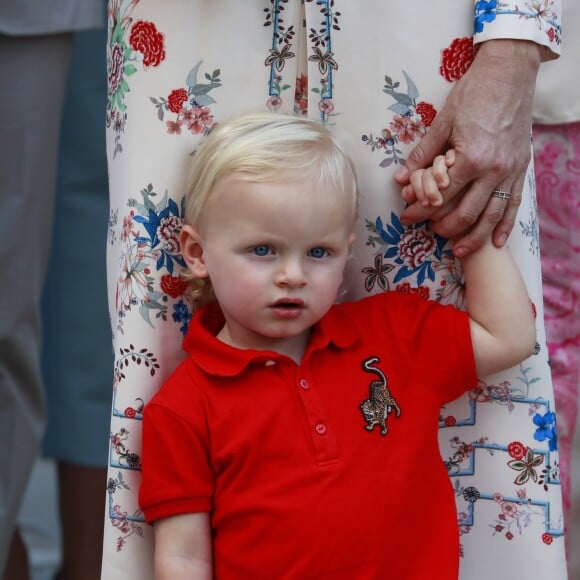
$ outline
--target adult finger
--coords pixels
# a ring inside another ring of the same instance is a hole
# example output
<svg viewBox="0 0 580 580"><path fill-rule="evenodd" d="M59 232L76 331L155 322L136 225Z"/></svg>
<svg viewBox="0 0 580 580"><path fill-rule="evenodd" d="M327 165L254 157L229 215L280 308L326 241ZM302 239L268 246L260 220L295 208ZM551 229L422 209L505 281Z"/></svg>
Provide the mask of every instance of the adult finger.
<svg viewBox="0 0 580 580"><path fill-rule="evenodd" d="M455 238L466 233L476 222L486 206L495 182L490 182L489 177L471 180L465 177L469 172L471 164L463 155L458 154L456 164L449 171L450 186L441 191L443 199L442 207L428 213L420 211L415 205L405 210L402 215L402 224L408 218L413 224L418 216L437 222L436 233L448 238ZM459 198L454 202L455 197ZM465 184L470 181L469 185Z"/></svg>
<svg viewBox="0 0 580 580"><path fill-rule="evenodd" d="M520 176L515 180L510 193L510 197L501 220L494 230L493 235L493 243L498 247L502 247L506 242L515 224L518 212L522 199L522 195L525 176Z"/></svg>
<svg viewBox="0 0 580 580"><path fill-rule="evenodd" d="M497 226L502 220L506 211L511 196L511 192L514 188L514 181L509 181L495 188L488 201L474 225L469 229L465 235L455 238L454 249L454 254L459 257L463 257L478 249L487 240L491 237Z"/></svg>
<svg viewBox="0 0 580 580"><path fill-rule="evenodd" d="M405 164L399 167L395 174L395 181L400 185L404 185L408 184L412 172L418 169L422 169L430 166L437 155L442 153L447 149L451 134L452 123L446 119L443 110L435 119L429 130L414 147L409 154Z"/></svg>

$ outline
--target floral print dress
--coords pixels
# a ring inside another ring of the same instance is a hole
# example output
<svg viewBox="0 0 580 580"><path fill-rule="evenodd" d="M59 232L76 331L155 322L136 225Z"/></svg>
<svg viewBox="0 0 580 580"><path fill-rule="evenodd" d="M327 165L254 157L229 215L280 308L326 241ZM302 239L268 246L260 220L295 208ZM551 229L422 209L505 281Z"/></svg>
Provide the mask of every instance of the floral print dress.
<svg viewBox="0 0 580 580"><path fill-rule="evenodd" d="M137 501L140 472L140 437L143 406L184 356L179 346L191 318L178 243L183 211L184 184L190 156L215 123L247 110L267 109L314 117L337 133L358 167L362 195L355 256L349 266L349 300L384 291L417 293L425 298L463 306L464 297L463 275L447 241L433 234L424 223L405 228L398 219L404 205L392 174L431 125L453 83L463 75L474 58L474 44L493 38L522 38L544 45L546 55L560 51L559 1L458 2L303 0L199 1L109 0L107 135L111 200L108 254L108 285L115 358L103 579L152 578L152 528L144 523ZM440 449L456 495L457 516L461 534L461 578L566 578L557 431L544 331L534 176L531 167L510 247L523 272L537 313L538 343L535 355L507 372L480 379L478 387L440 412ZM425 506L425 521L415 525L429 525L429 476L426 472L424 488L408 490Z"/></svg>

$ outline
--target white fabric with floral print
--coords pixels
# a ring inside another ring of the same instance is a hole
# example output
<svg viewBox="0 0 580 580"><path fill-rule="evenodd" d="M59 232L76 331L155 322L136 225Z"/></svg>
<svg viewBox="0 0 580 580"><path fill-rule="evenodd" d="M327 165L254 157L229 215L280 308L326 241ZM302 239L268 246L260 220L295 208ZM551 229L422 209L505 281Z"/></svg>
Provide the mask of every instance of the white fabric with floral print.
<svg viewBox="0 0 580 580"><path fill-rule="evenodd" d="M108 263L110 307L116 357L111 428L111 443L103 579L152 578L152 528L144 523L137 501L140 472L140 424L143 406L184 356L179 347L191 316L177 240L183 214L182 201L189 157L214 124L246 110L265 108L315 117L338 133L358 167L362 196L355 257L349 266L350 299L386 290L418 293L426 298L462 306L464 298L461 269L447 242L422 225L405 228L398 218L404 206L392 175L431 124L452 84L466 71L474 57L474 42L503 37L531 40L544 46L546 59L558 53L560 40L559 1L539 0L523 2L407 2L319 0L266 0L209 2L173 0L170 5L154 0L110 0L109 13L107 133L111 196ZM531 168L510 246L519 263L538 314L538 353L507 373L481 378L479 387L440 412L440 449L456 493L462 549L461 577L469 580L493 578L565 578L564 546L555 416L542 321L542 301L534 179ZM425 504L425 521L416 525L429 525L428 473L424 490L408 490Z"/></svg>

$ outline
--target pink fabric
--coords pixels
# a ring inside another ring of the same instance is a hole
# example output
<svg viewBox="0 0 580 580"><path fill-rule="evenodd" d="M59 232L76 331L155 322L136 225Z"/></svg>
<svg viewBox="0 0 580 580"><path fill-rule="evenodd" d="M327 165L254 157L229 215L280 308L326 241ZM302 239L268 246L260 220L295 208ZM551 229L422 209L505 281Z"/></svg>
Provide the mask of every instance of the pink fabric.
<svg viewBox="0 0 580 580"><path fill-rule="evenodd" d="M580 122L561 125L536 125L534 129L534 158L536 173L540 228L540 239L546 330L557 412L560 453L560 464L565 517L570 513L571 493L569 466L572 440L578 409L580 353Z"/></svg>

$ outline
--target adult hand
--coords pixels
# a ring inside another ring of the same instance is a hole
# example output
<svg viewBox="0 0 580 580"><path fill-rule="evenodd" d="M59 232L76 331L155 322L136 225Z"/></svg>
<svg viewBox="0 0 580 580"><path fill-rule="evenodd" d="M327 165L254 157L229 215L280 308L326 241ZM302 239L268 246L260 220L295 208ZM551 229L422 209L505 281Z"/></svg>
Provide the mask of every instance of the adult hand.
<svg viewBox="0 0 580 580"><path fill-rule="evenodd" d="M504 245L514 225L531 153L532 102L540 59L540 46L527 41L503 39L483 42L471 66L455 84L429 130L410 154L405 167L399 169L394 179L401 185L409 184L409 176L413 170L429 166L437 155L452 146L457 152L455 164L449 171L450 185L443 192L445 203L441 208L426 208L414 200L407 200L410 204L402 214L401 220L405 225L429 219L433 230L438 234L455 240L454 253L462 257L479 248L491 234L496 247ZM512 193L508 202L491 195L496 187Z"/></svg>

